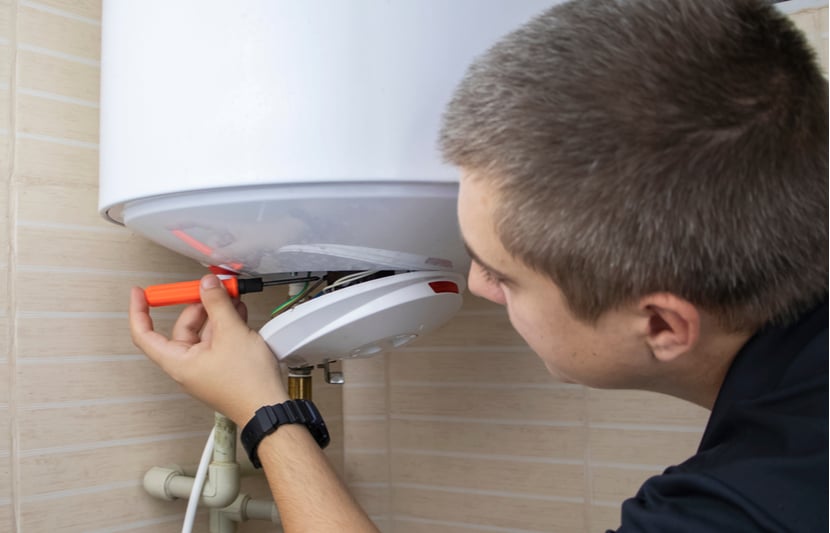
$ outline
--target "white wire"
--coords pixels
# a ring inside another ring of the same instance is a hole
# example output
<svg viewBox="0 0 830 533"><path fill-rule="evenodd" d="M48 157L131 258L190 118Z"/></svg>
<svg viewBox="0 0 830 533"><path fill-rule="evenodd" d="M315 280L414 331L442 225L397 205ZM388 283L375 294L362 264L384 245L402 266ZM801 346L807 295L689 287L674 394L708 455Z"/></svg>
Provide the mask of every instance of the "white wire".
<svg viewBox="0 0 830 533"><path fill-rule="evenodd" d="M208 468L213 452L215 440L215 426L211 431L208 438L200 460L188 501L185 517L182 528L182 533L192 533L193 526L195 519L195 515L207 475Z"/></svg>
<svg viewBox="0 0 830 533"><path fill-rule="evenodd" d="M327 291L335 288L341 285L352 282L357 280L374 274L378 272L377 270L371 270L369 271L365 271L352 274L343 277L334 282L333 284L326 288Z"/></svg>

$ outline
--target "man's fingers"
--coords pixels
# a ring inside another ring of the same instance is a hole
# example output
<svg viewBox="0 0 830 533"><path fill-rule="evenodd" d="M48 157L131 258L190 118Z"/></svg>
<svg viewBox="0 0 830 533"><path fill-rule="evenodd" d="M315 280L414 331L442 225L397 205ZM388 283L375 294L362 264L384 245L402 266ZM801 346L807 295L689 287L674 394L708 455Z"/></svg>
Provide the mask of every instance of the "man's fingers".
<svg viewBox="0 0 830 533"><path fill-rule="evenodd" d="M188 306L184 309L176 321L172 331L172 340L179 341L189 344L197 344L200 340L199 334L207 319L207 314L204 308L201 304L196 304Z"/></svg>
<svg viewBox="0 0 830 533"><path fill-rule="evenodd" d="M140 349L152 360L164 369L166 357L180 353L184 350L183 346L175 344L159 333L154 330L153 323L149 313L149 309L142 289L134 286L131 290L129 313L130 330L133 342Z"/></svg>
<svg viewBox="0 0 830 533"><path fill-rule="evenodd" d="M227 327L234 323L240 323L241 319L232 299L216 276L212 274L208 274L201 279L200 295L203 304L211 321L220 324L222 328Z"/></svg>
<svg viewBox="0 0 830 533"><path fill-rule="evenodd" d="M235 307L237 311L243 322L247 323L248 317L248 311L247 307L244 302L240 301L235 302Z"/></svg>

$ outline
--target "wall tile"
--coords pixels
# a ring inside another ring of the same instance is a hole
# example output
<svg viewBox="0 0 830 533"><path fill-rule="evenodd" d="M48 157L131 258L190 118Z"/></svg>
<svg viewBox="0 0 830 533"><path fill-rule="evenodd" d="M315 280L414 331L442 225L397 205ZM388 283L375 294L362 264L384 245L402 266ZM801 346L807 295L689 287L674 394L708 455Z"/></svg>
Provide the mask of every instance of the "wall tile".
<svg viewBox="0 0 830 533"><path fill-rule="evenodd" d="M9 503L5 504L0 504L0 524L9 531L14 531L14 521L12 505Z"/></svg>
<svg viewBox="0 0 830 533"><path fill-rule="evenodd" d="M22 358L37 357L102 356L133 355L142 353L133 344L130 337L129 326L126 312L127 296L125 287L118 287L123 291L122 306L118 311L122 316L112 318L95 316L87 317L18 317L18 356ZM154 323L158 331L169 331L172 327L174 314L166 318L160 318L154 315ZM44 335L45 328L50 334Z"/></svg>
<svg viewBox="0 0 830 533"><path fill-rule="evenodd" d="M24 45L34 46L69 55L94 61L100 59L100 52L101 30L100 25L76 20L31 7L20 5L18 9L18 42Z"/></svg>
<svg viewBox="0 0 830 533"><path fill-rule="evenodd" d="M0 38L10 39L12 36L12 27L13 23L12 16L14 4L12 0L0 0ZM7 81L7 76L3 76L0 81Z"/></svg>
<svg viewBox="0 0 830 533"><path fill-rule="evenodd" d="M146 494L137 481L135 486L123 488L113 488L105 487L99 492L93 493L85 492L52 498L22 501L22 531L29 533L47 533L57 531L64 533L86 532L138 521L153 517L162 517L177 514L183 515L186 503L183 499L170 502L156 499Z"/></svg>
<svg viewBox="0 0 830 533"><path fill-rule="evenodd" d="M429 416L462 417L487 419L555 421L578 422L582 421L585 415L583 407L584 392L581 388L571 387L529 389L454 387L441 388L439 393L432 387L397 386L390 391L391 409L392 414Z"/></svg>
<svg viewBox="0 0 830 533"><path fill-rule="evenodd" d="M489 347L508 346L523 346L523 341L510 325L505 315L458 315L447 324L427 336L412 342L407 351L425 347L456 347L485 346Z"/></svg>
<svg viewBox="0 0 830 533"><path fill-rule="evenodd" d="M439 491L417 488L407 488L396 486L394 493L395 513L438 520L484 526L523 529L538 531L579 531L585 528L581 503L568 503L544 499L520 498L477 494L472 491L464 492Z"/></svg>
<svg viewBox="0 0 830 533"><path fill-rule="evenodd" d="M0 115L0 128L8 128L7 122L9 117L9 111L8 106L10 86L13 51L12 47L5 44L0 44L0 93L5 93L3 97L4 101L2 107L2 115ZM4 13L7 13L7 7L0 3L0 32L4 31L1 26L8 23L8 19L3 20ZM1 32L0 39L6 38Z"/></svg>
<svg viewBox="0 0 830 533"><path fill-rule="evenodd" d="M372 415L378 416L387 414L387 406L386 389L383 387L356 387L346 385L343 390L343 404L350 414L363 416Z"/></svg>
<svg viewBox="0 0 830 533"><path fill-rule="evenodd" d="M414 348L410 351L388 354L391 382L425 381L437 383L446 382L503 383L505 390L516 384L534 383L541 384L553 384L557 382L550 375L537 355L528 349L519 348L523 351L482 351L460 352L450 349L438 351L420 352Z"/></svg>
<svg viewBox="0 0 830 533"><path fill-rule="evenodd" d="M478 456L464 457L460 454L451 456L433 455L426 453L411 453L394 451L391 458L392 470L392 482L397 483L427 485L455 488L471 488L471 489L574 498L582 498L584 494L584 474L582 465L549 463L540 460L534 461L523 461L518 454L514 460L508 457L496 459Z"/></svg>
<svg viewBox="0 0 830 533"><path fill-rule="evenodd" d="M385 383L386 375L387 361L389 357L394 357L400 354L396 353L394 354L381 354L373 357L347 360L342 362L342 366L346 381L347 387L356 383Z"/></svg>
<svg viewBox="0 0 830 533"><path fill-rule="evenodd" d="M85 186L89 192L98 187L98 150L94 148L78 147L40 140L22 138L17 140L15 158L16 172L27 186L33 184L68 186ZM88 217L97 212L97 208L91 213L81 205L71 217ZM84 206L94 201L97 207L97 192L95 195L86 200Z"/></svg>
<svg viewBox="0 0 830 533"><path fill-rule="evenodd" d="M86 101L96 106L99 99L100 73L100 67L85 64L27 50L21 50L17 56L18 66L18 76L17 83L19 88L34 90Z"/></svg>
<svg viewBox="0 0 830 533"><path fill-rule="evenodd" d="M38 4L50 7L76 15L96 20L101 20L101 0L38 0Z"/></svg>
<svg viewBox="0 0 830 533"><path fill-rule="evenodd" d="M17 278L18 287L26 288L26 298L19 301L19 310L26 313L43 312L76 313L122 313L125 321L130 286L145 287L150 284L174 281L159 274L153 276L131 272L117 273L53 272L19 271ZM177 316L178 309L170 308L152 312L154 317L169 318ZM177 261L172 256L170 261ZM127 269L131 265L124 265ZM133 269L139 265L132 265Z"/></svg>
<svg viewBox="0 0 830 533"><path fill-rule="evenodd" d="M97 211L97 187L80 184L64 184L56 185L36 183L25 183L18 195L18 217L20 222L27 223L36 222L42 224L84 226L88 226L92 229L102 229L114 234L121 233L128 235L128 230L118 231L117 227L100 216Z"/></svg>
<svg viewBox="0 0 830 533"><path fill-rule="evenodd" d="M17 132L24 134L42 135L66 140L94 144L98 144L99 112L96 108L18 93L16 110L17 116Z"/></svg>
<svg viewBox="0 0 830 533"><path fill-rule="evenodd" d="M119 271L129 272L146 271L162 273L187 272L195 270L197 262L182 256L171 256L169 251L138 237L133 233L125 229L115 228L98 231L80 231L76 229L56 227L31 227L23 226L18 228L17 245L18 253L17 257L20 267L58 265L62 268L99 269L115 273Z"/></svg>
<svg viewBox="0 0 830 533"><path fill-rule="evenodd" d="M645 469L602 467L592 466L590 470L591 476L591 499L613 502L621 502L628 498L634 497L642 484L649 478L662 473L662 468Z"/></svg>
<svg viewBox="0 0 830 533"><path fill-rule="evenodd" d="M152 362L147 359L119 361L80 362L68 364L25 364L18 366L17 379L20 384L18 398L26 404L36 403L72 401L182 393L181 388Z"/></svg>
<svg viewBox="0 0 830 533"><path fill-rule="evenodd" d="M383 484L377 486L373 485L368 486L354 485L350 486L350 491L358 503L368 515L386 515L389 511L391 507L391 493L390 486Z"/></svg>
<svg viewBox="0 0 830 533"><path fill-rule="evenodd" d="M702 433L670 431L627 430L611 429L601 429L591 428L589 432L589 440L591 461L634 464L643 464L658 467L665 467L682 462L693 455L699 444Z"/></svg>
<svg viewBox="0 0 830 533"><path fill-rule="evenodd" d="M20 461L21 493L23 497L81 488L91 485L102 485L133 480L141 480L148 469L157 465L169 465L192 466L197 463L211 427L208 425L201 428L204 434L181 439L173 439L105 447L97 447L86 450L21 456Z"/></svg>
<svg viewBox="0 0 830 533"><path fill-rule="evenodd" d="M583 459L587 444L587 431L583 426L569 427L530 425L507 421L503 424L479 424L468 422L442 421L393 420L391 428L391 449L410 449L460 453L504 455L558 459ZM355 423L349 421L350 427Z"/></svg>
<svg viewBox="0 0 830 533"><path fill-rule="evenodd" d="M389 457L387 453L378 453L374 452L362 453L347 451L345 455L345 481L350 484L353 483L366 483L389 482Z"/></svg>
<svg viewBox="0 0 830 533"><path fill-rule="evenodd" d="M417 519L402 517L396 517L394 520L394 532L399 533L492 533L493 529L489 527L476 528L465 524L452 526L446 523L433 520L416 521Z"/></svg>
<svg viewBox="0 0 830 533"><path fill-rule="evenodd" d="M590 531L594 532L605 531L609 529L615 530L619 528L621 521L621 511L619 506L605 506L591 505L589 508Z"/></svg>
<svg viewBox="0 0 830 533"><path fill-rule="evenodd" d="M31 410L24 409L20 412L26 414L20 422L20 447L22 452L41 449L107 441L177 434L196 431L209 431L213 424L213 412L203 404L190 398L173 398L130 403L120 403L104 400L103 404L46 408Z"/></svg>
<svg viewBox="0 0 830 533"><path fill-rule="evenodd" d="M589 415L592 423L639 424L665 424L700 427L702 433L711 411L694 404L669 396L650 392L590 389L586 389L587 393Z"/></svg>
<svg viewBox="0 0 830 533"><path fill-rule="evenodd" d="M347 454L351 450L387 450L387 434L389 426L389 422L384 416L379 420L363 420L353 416L350 411L346 410L347 418L345 419L346 429L344 436L344 443Z"/></svg>

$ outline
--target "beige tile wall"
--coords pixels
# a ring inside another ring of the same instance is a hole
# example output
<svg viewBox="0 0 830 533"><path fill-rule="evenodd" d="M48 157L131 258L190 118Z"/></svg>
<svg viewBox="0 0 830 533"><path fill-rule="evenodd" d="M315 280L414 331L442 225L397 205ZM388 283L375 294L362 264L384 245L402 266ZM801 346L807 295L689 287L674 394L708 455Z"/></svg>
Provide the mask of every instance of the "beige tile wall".
<svg viewBox="0 0 830 533"><path fill-rule="evenodd" d="M161 502L146 495L140 485L144 471L154 465L196 463L213 420L213 412L188 397L131 345L125 315L129 287L191 278L203 272L199 266L102 220L97 213L100 0L78 1L63 0L25 1L0 0L0 272L0 522L0 531L36 532L178 531L183 517L183 502ZM342 413L340 388L317 386L316 398L329 421L336 444L328 452L335 465L342 469ZM254 324L264 322L269 304L285 296L273 294L250 301ZM263 479L245 479L244 490L260 497L268 493ZM177 312L168 309L155 314L158 326L168 330ZM241 532L274 531L268 524L247 524ZM208 531L205 512L197 530Z"/></svg>
<svg viewBox="0 0 830 533"><path fill-rule="evenodd" d="M131 346L127 332L125 308L128 287L194 277L200 268L121 229L102 222L96 213L97 175L100 0L0 0L0 317L0 531L36 532L178 532L183 510L182 502L161 502L146 496L140 486L141 475L151 465L196 462L213 413L185 396ZM400 353L349 363L345 389L317 385L316 396L335 437L330 456L379 525L387 532L598 531L616 524L619 502L632 493L645 477L686 456L695 446L706 414L702 410L659 396L629 392L602 392L552 383L541 365L511 330L502 311L470 298L461 315L439 333ZM827 10L810 8L792 16L807 30L827 65ZM252 300L254 323L265 320L268 296ZM244 488L257 497L268 494L262 479L248 479ZM169 329L175 310L156 313L158 326ZM246 524L241 531L270 531L266 524ZM204 512L199 526L206 531Z"/></svg>

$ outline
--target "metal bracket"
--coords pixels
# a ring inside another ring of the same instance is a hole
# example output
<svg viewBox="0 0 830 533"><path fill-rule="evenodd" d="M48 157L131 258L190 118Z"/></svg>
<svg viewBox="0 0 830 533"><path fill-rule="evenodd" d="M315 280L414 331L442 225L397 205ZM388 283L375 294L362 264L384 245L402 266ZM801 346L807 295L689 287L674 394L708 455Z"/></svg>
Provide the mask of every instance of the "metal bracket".
<svg viewBox="0 0 830 533"><path fill-rule="evenodd" d="M324 372L324 379L326 383L331 384L343 384L345 381L343 373L338 371L331 371L330 368L331 361L326 361L325 363L317 365L319 369L322 368Z"/></svg>

